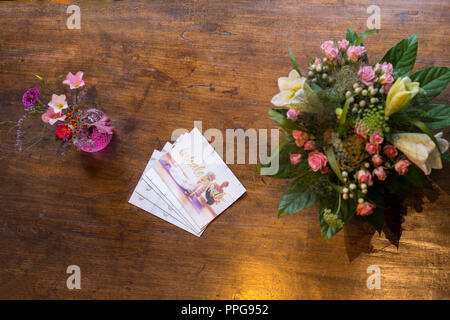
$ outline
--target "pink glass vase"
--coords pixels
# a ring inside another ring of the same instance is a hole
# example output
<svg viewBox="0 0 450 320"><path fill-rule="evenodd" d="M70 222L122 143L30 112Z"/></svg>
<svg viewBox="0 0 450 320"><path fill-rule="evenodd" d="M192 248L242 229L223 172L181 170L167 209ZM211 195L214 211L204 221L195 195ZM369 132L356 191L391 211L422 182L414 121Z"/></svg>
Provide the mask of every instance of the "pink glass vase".
<svg viewBox="0 0 450 320"><path fill-rule="evenodd" d="M105 148L110 142L112 138L113 134L113 128L108 118L107 126L112 127L109 133L104 130L100 130L94 125L87 128L77 135L76 139L74 139L74 143L77 148L83 151L88 152L97 152ZM104 112L97 109L93 108L85 111L88 116L87 123L92 124L98 123L102 119L106 116ZM102 127L104 128L104 122Z"/></svg>

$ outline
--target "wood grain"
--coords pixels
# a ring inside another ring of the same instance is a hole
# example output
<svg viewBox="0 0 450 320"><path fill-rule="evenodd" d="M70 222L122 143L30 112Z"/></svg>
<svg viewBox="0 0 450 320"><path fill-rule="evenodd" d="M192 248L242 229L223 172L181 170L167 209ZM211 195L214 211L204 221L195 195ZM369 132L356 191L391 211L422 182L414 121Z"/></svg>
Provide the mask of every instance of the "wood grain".
<svg viewBox="0 0 450 320"><path fill-rule="evenodd" d="M68 2L0 2L0 121L15 121L22 115L21 98L24 90L39 85L32 75L38 74L50 79L69 72L85 71L89 104L105 111L116 125L116 134L109 148L96 156L74 151L63 157L59 156L50 129L42 142L20 153L14 149L15 137L10 122L0 124L0 299L108 299L112 298L183 299L449 299L450 168L431 173L435 184L423 193L406 199L408 207L398 248L383 235L374 234L362 221L356 220L327 244L321 240L316 208L280 220L276 214L278 201L288 182L268 179L266 186L256 174L254 165L230 165L232 170L248 190L246 195L213 222L199 239L127 203L153 149L160 148L176 128L192 128L195 120L203 120L203 129L277 128L267 117L271 98L277 91L277 77L288 74L290 67L286 47L290 45L302 69L319 52L322 41L342 38L348 26L360 33L366 29L367 9L374 1L225 1L70 1L81 7L81 30L68 30L66 26ZM379 59L392 44L418 31L419 47L416 69L431 65L450 66L450 4L447 0L406 1L375 1L381 9L381 31L365 41L372 61ZM81 290L68 290L66 268L73 264L80 266L82 275ZM381 267L381 290L366 289L367 269L371 264ZM436 101L448 103L450 92L448 88ZM30 131L39 135L39 125Z"/></svg>

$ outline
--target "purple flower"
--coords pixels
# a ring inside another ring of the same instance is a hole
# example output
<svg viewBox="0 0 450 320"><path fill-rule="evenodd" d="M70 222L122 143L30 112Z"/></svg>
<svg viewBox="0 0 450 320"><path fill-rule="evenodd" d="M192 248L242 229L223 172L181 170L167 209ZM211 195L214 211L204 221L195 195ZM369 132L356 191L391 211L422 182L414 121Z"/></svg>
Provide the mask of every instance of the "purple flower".
<svg viewBox="0 0 450 320"><path fill-rule="evenodd" d="M37 101L39 97L39 93L38 89L34 88L32 88L25 92L25 93L23 96L23 97L22 101L25 107L29 107L35 104Z"/></svg>

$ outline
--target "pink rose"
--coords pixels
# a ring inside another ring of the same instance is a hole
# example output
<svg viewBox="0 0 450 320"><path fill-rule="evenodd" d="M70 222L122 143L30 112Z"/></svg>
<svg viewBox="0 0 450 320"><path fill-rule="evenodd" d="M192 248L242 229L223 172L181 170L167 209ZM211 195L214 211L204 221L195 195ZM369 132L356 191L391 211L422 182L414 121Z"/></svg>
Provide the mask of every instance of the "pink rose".
<svg viewBox="0 0 450 320"><path fill-rule="evenodd" d="M383 162L382 158L377 154L375 154L372 158L372 162L376 165L381 165Z"/></svg>
<svg viewBox="0 0 450 320"><path fill-rule="evenodd" d="M370 154L374 154L379 153L380 149L380 146L378 144L374 143L369 143L367 144L366 145L366 149L365 147L366 151Z"/></svg>
<svg viewBox="0 0 450 320"><path fill-rule="evenodd" d="M398 152L395 146L391 145L386 145L385 147L384 145L383 151L386 156L392 160L393 159L398 155Z"/></svg>
<svg viewBox="0 0 450 320"><path fill-rule="evenodd" d="M330 40L328 41L324 41L326 42L322 43L321 48L325 55L328 59L332 60L337 57L338 53L338 50L335 46L334 42Z"/></svg>
<svg viewBox="0 0 450 320"><path fill-rule="evenodd" d="M375 133L371 135L369 140L371 143L375 143L379 145L380 144L385 140L383 139L385 138L381 137L379 133Z"/></svg>
<svg viewBox="0 0 450 320"><path fill-rule="evenodd" d="M314 172L316 172L326 167L328 160L326 156L322 153L317 151L314 151L308 154L308 163L311 168Z"/></svg>
<svg viewBox="0 0 450 320"><path fill-rule="evenodd" d="M287 113L287 119L294 121L296 121L297 120L300 113L300 111L295 109L289 109Z"/></svg>
<svg viewBox="0 0 450 320"><path fill-rule="evenodd" d="M369 86L375 83L378 79L373 69L370 65L364 65L366 66L361 66L358 72L359 77L360 75L361 80L365 85Z"/></svg>
<svg viewBox="0 0 450 320"><path fill-rule="evenodd" d="M394 166L395 170L397 171L399 175L404 175L406 174L408 170L408 165L409 167L410 163L408 160L399 160Z"/></svg>
<svg viewBox="0 0 450 320"><path fill-rule="evenodd" d="M299 147L303 147L303 146L308 139L308 134L305 132L297 130L293 130L292 132L292 136L294 137L296 145Z"/></svg>
<svg viewBox="0 0 450 320"><path fill-rule="evenodd" d="M376 168L373 172L373 174L377 176L377 177L380 181L384 181L386 179L387 175L383 168L384 167L380 167Z"/></svg>
<svg viewBox="0 0 450 320"><path fill-rule="evenodd" d="M394 82L394 78L393 78L392 74L386 73L384 74L380 77L380 80L383 85L392 84Z"/></svg>
<svg viewBox="0 0 450 320"><path fill-rule="evenodd" d="M354 129L354 132L363 139L365 139L369 131L369 128L363 123L359 123L361 124L357 124Z"/></svg>
<svg viewBox="0 0 450 320"><path fill-rule="evenodd" d="M359 57L360 57L366 53L368 51L362 46L350 46L347 51L347 56L348 54L349 59L355 62L358 61Z"/></svg>
<svg viewBox="0 0 450 320"><path fill-rule="evenodd" d="M313 64L311 64L315 67L321 64L321 60L319 58L315 58L315 60Z"/></svg>
<svg viewBox="0 0 450 320"><path fill-rule="evenodd" d="M290 157L290 161L292 165L296 165L296 164L300 163L301 159L301 154L291 154Z"/></svg>
<svg viewBox="0 0 450 320"><path fill-rule="evenodd" d="M385 62L381 65L381 71L384 73L393 74L393 65L391 63Z"/></svg>
<svg viewBox="0 0 450 320"><path fill-rule="evenodd" d="M368 184L369 183L372 181L372 177L371 173L367 170L359 170L357 174L357 179L359 182Z"/></svg>
<svg viewBox="0 0 450 320"><path fill-rule="evenodd" d="M365 215L369 215L373 213L373 209L376 208L376 205L369 202L362 202L364 203L359 203L356 210L357 214L360 215L364 216Z"/></svg>
<svg viewBox="0 0 450 320"><path fill-rule="evenodd" d="M323 42L320 47L324 52L329 49L334 48L335 46L334 42L332 40L328 40L328 41Z"/></svg>
<svg viewBox="0 0 450 320"><path fill-rule="evenodd" d="M315 148L315 144L314 141L310 141L312 140L308 141L307 141L304 146L304 150L309 151L309 150L313 150Z"/></svg>
<svg viewBox="0 0 450 320"><path fill-rule="evenodd" d="M339 46L341 50L345 51L347 50L349 45L349 41L346 40L346 39L342 39L344 40L338 41L338 46Z"/></svg>

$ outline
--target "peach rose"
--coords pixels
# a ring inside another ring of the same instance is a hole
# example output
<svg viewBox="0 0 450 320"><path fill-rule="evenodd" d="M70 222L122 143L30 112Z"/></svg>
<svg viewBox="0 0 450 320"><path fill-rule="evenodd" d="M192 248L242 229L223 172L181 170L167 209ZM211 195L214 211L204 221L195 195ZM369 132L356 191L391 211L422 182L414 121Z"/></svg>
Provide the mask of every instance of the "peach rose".
<svg viewBox="0 0 450 320"><path fill-rule="evenodd" d="M369 215L373 213L373 209L376 208L376 205L366 201L362 203L359 203L356 210L356 211L358 215L363 215L361 216L368 215Z"/></svg>
<svg viewBox="0 0 450 320"><path fill-rule="evenodd" d="M308 134L305 132L298 130L293 130L292 132L292 136L294 137L296 145L299 147L303 147L303 146L308 139Z"/></svg>

